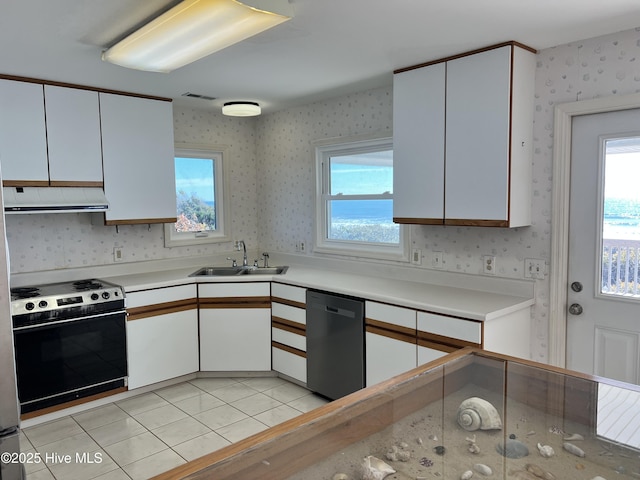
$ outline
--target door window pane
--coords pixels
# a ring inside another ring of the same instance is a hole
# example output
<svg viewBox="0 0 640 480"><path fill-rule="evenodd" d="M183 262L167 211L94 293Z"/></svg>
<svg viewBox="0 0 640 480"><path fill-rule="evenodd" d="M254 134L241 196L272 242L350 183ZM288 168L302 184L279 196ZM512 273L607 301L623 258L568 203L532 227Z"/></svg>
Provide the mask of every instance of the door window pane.
<svg viewBox="0 0 640 480"><path fill-rule="evenodd" d="M603 246L601 280L601 293L613 295L640 296L638 261L640 250L640 183L640 137L607 140L605 144L604 161L604 188L602 242Z"/></svg>

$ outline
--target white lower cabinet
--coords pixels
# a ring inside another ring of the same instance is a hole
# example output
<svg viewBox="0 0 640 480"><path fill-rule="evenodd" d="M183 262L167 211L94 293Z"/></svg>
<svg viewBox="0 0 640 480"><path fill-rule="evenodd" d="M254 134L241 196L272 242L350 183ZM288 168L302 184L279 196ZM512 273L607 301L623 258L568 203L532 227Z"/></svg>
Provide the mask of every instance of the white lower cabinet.
<svg viewBox="0 0 640 480"><path fill-rule="evenodd" d="M271 327L270 284L266 282L259 283L199 284L200 328L200 371L271 371Z"/></svg>
<svg viewBox="0 0 640 480"><path fill-rule="evenodd" d="M365 305L366 325L365 341L366 361L366 385L370 386L416 367L417 363L416 328L416 310L367 301Z"/></svg>
<svg viewBox="0 0 640 480"><path fill-rule="evenodd" d="M199 367L198 348L198 316L196 290L195 284L126 293L128 318L127 327L128 389L132 389L159 382L198 371Z"/></svg>
<svg viewBox="0 0 640 480"><path fill-rule="evenodd" d="M271 333L272 337L271 348L273 370L306 384L307 379L306 356L306 289L299 287L282 284L272 283L272 300Z"/></svg>

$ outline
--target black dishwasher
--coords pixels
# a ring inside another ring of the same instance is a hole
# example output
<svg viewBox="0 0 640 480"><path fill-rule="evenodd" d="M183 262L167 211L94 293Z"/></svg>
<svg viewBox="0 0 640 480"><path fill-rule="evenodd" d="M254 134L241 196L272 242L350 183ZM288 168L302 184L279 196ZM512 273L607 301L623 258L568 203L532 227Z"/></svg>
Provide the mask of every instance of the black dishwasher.
<svg viewBox="0 0 640 480"><path fill-rule="evenodd" d="M364 345L364 302L359 299L331 294L308 289L306 297L307 380L307 387L313 391L331 399L336 399L363 388L365 384Z"/></svg>

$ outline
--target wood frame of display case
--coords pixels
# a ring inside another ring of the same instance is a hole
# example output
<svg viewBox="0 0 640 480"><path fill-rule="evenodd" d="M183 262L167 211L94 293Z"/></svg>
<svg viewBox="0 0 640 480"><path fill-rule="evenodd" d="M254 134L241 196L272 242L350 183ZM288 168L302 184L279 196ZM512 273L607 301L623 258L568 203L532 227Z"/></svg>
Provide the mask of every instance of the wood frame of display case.
<svg viewBox="0 0 640 480"><path fill-rule="evenodd" d="M543 411L583 424L594 432L597 394L597 383L603 379L525 360L467 347L388 380L354 393L157 476L154 480L185 479L190 480L256 478L263 480L282 480L320 461L346 447L384 429L401 419L473 382L474 377L486 379L483 386L503 394L507 402L513 400ZM616 385L617 382L607 379L606 383ZM506 405L495 405L502 411Z"/></svg>

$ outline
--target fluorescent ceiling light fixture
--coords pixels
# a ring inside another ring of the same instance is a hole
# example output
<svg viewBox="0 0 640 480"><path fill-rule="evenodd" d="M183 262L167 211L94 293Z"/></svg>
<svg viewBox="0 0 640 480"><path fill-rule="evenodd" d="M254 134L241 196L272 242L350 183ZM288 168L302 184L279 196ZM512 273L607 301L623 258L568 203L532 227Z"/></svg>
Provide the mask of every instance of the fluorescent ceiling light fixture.
<svg viewBox="0 0 640 480"><path fill-rule="evenodd" d="M140 70L160 72L169 72L195 61L275 26L290 19L293 15L288 0L189 0L180 3L102 53L102 60L125 67Z"/></svg>
<svg viewBox="0 0 640 480"><path fill-rule="evenodd" d="M229 116L255 116L260 115L261 111L261 107L257 103L251 102L228 102L223 105L222 110L222 114Z"/></svg>

